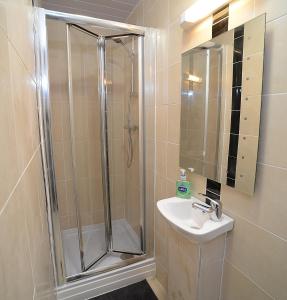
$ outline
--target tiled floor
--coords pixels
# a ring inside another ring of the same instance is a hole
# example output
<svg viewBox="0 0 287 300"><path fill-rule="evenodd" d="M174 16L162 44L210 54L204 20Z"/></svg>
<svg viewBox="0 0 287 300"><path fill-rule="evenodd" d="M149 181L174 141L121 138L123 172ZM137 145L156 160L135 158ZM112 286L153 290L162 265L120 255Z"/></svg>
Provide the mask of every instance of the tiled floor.
<svg viewBox="0 0 287 300"><path fill-rule="evenodd" d="M149 285L146 280L139 282L109 293L95 298L89 300L158 300L153 291Z"/></svg>

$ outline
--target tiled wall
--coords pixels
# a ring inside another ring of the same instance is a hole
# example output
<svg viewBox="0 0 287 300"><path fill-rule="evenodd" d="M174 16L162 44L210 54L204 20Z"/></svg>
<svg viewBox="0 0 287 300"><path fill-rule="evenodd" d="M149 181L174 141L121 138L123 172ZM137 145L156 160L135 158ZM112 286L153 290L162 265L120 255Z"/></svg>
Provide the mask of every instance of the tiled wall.
<svg viewBox="0 0 287 300"><path fill-rule="evenodd" d="M221 296L222 300L260 299L286 299L287 291L286 281L287 273L287 206L286 198L287 162L286 158L287 144L285 139L287 123L285 115L287 107L287 80L285 74L287 59L286 49L287 11L287 3L283 0L243 0L231 2L229 28L233 28L265 12L267 13L266 43L265 55L259 155L257 167L257 178L254 195L250 197L225 186L220 190L225 212L235 218L235 229L228 235L222 292ZM183 33L179 25L179 15L192 4L193 0L142 0L126 21L140 25L157 27L160 31L158 42L158 50L156 116L156 200L175 194L175 181L178 175L180 104L180 56L182 52L211 38L212 19L208 18L200 23L190 31ZM173 259L168 250L168 236L166 223L157 216L155 229L156 235L157 277L168 290L169 286L167 261ZM192 179L195 191L205 191L206 179L193 174Z"/></svg>
<svg viewBox="0 0 287 300"><path fill-rule="evenodd" d="M46 212L45 197L42 170L38 123L35 73L33 31L33 11L31 1L17 0L13 1L3 0L0 4L0 95L1 102L0 109L0 139L1 143L0 170L0 238L1 242L0 251L0 299L10 300L19 299L29 300L34 299L55 299L53 293L53 280Z"/></svg>

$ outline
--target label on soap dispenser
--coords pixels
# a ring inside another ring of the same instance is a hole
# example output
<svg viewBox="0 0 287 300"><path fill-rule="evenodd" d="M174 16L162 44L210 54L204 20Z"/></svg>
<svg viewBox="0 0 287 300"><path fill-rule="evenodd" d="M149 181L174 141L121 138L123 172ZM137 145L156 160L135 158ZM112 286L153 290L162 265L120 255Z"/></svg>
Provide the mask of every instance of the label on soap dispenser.
<svg viewBox="0 0 287 300"><path fill-rule="evenodd" d="M179 191L183 193L186 193L188 189L184 186L179 186L178 188L178 192Z"/></svg>
<svg viewBox="0 0 287 300"><path fill-rule="evenodd" d="M191 198L191 183L188 181L184 181L178 180L176 184L176 196L180 197L181 198L187 199Z"/></svg>

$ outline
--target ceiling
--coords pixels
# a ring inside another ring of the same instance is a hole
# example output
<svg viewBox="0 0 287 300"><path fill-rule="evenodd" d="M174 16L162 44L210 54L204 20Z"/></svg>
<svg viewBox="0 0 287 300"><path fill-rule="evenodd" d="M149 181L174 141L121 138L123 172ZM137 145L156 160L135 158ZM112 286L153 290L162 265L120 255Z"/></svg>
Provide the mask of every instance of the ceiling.
<svg viewBox="0 0 287 300"><path fill-rule="evenodd" d="M116 21L124 22L139 1L140 0L41 0L41 6L47 9L59 11L69 13L85 15L93 17L98 18Z"/></svg>

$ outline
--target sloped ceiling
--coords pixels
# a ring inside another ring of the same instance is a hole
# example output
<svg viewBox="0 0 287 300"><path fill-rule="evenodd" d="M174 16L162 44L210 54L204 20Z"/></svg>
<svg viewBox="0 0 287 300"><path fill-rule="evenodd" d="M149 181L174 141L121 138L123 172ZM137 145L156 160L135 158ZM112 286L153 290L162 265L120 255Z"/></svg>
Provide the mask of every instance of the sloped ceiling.
<svg viewBox="0 0 287 300"><path fill-rule="evenodd" d="M59 11L69 13L85 15L93 17L98 18L116 21L124 22L138 2L140 0L41 0L41 6L47 9Z"/></svg>

